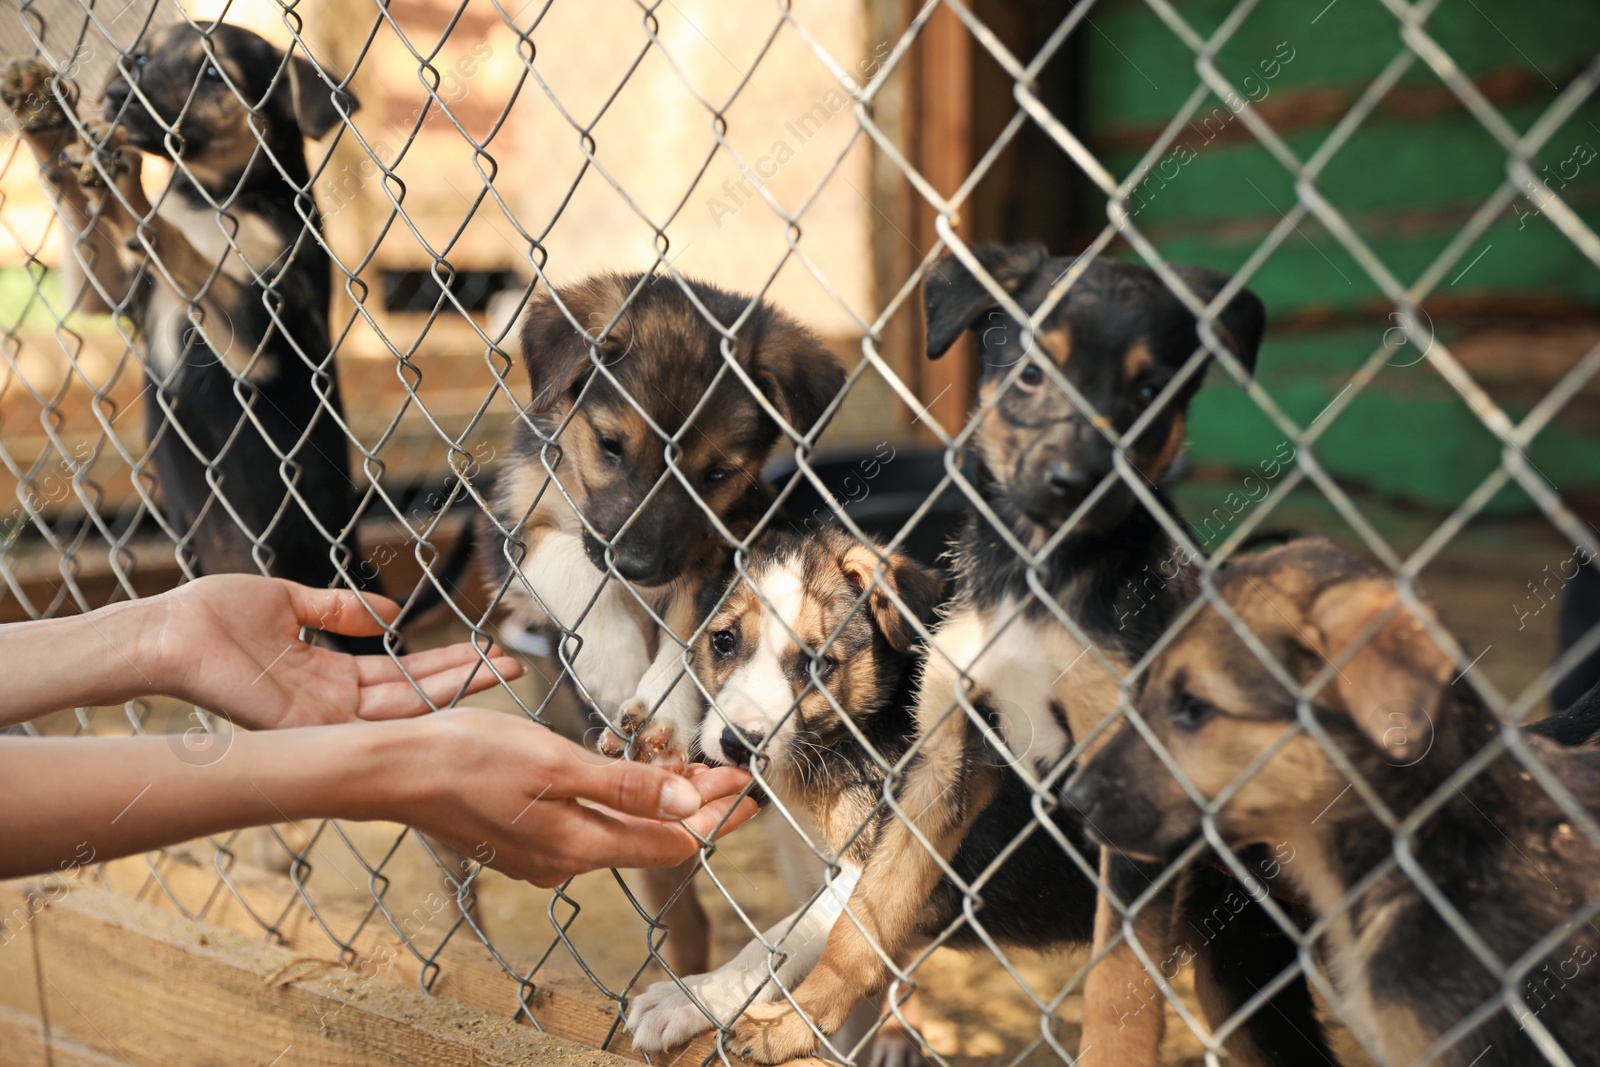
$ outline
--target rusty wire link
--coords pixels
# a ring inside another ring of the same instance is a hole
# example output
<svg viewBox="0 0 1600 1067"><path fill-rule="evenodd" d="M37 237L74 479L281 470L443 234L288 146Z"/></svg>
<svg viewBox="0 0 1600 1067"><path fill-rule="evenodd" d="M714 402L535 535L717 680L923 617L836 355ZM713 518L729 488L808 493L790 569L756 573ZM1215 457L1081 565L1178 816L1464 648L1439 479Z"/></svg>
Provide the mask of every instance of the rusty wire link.
<svg viewBox="0 0 1600 1067"><path fill-rule="evenodd" d="M377 552L322 526L340 586L404 573L386 592L408 606L443 600L443 627L476 643L486 671L505 602L523 596L554 620L549 655L529 658L534 686L500 680L504 709L567 731L626 731L577 674L586 624L612 588L680 652L674 684L714 701L689 659L709 620L679 634L653 596L617 571L615 546L655 495L685 490L732 554L735 585L754 589L749 557L791 496L810 495L885 565L950 497L1022 561L1026 593L961 662L889 591L930 652L971 690L973 664L1037 606L1117 688L1116 709L1048 766L1035 766L965 689L939 719L976 732L1030 791L1033 820L986 870L961 873L922 831L899 788L924 756L931 728L897 758L876 751L817 673L839 630L813 649L795 633L819 689L885 784L877 809L904 823L964 900L958 916L905 952L878 948L890 984L873 1031L889 1020L915 1028L900 1002L957 934L972 932L1039 1025L992 1063L1075 1062L1061 1025L1099 956L1043 979L987 926L983 900L1013 848L1041 833L1060 846L1062 876L1088 878L1112 904L1118 930L1103 954L1130 947L1202 1063L1224 1063L1224 1042L1284 984L1304 977L1338 1020L1351 1012L1313 946L1352 902L1304 929L1221 835L1218 814L1265 760L1208 800L1135 707L1153 661L1191 621L1214 609L1297 702L1296 720L1272 751L1309 737L1392 835L1393 850L1372 877L1401 871L1503 991L1440 1038L1441 1049L1494 1012L1513 1012L1538 952L1503 960L1421 866L1413 846L1420 828L1496 757L1513 759L1597 849L1600 825L1521 733L1563 674L1600 649L1597 627L1518 692L1504 693L1424 604L1417 583L1459 536L1513 489L1572 546L1600 557L1600 535L1528 456L1535 440L1597 380L1600 344L1575 360L1518 415L1424 314L1471 269L1490 229L1529 202L1590 269L1600 271L1592 184L1564 197L1540 170L1542 154L1571 122L1596 115L1600 54L1571 69L1534 114L1535 90L1484 89L1459 64L1437 23L1443 0L1381 0L1393 27L1393 55L1342 107L1319 142L1293 135L1218 58L1269 2L1079 1L1022 54L995 15L1008 5L939 0L907 5L868 75L803 5L780 0L731 58L676 4L638 0L593 22L639 34L621 61L592 68L584 93L558 82L540 51L565 2L443 1L441 30L410 24L414 4L232 0L204 5L207 17L249 21L314 64L328 91L364 94L365 115L344 101L326 139L309 143L309 178L294 187L302 245L327 253L334 283L328 349L294 353L319 405L348 441L350 490ZM200 528L183 528L162 507L154 440L169 434L209 473L210 508L249 529L214 456L183 435L159 366L144 364L131 294L107 289L84 228L21 197L38 170L21 138L0 146L0 245L8 254L0 310L0 457L17 499L0 530L7 617L46 618L144 594L198 574ZM380 936L427 993L472 952L515 992L518 1020L546 1029L540 994L570 976L618 1009L602 1044L626 1048L625 1010L667 964L668 922L629 880L570 882L547 894L490 879L480 857L459 857L412 830L324 821L207 838L183 854L216 880L200 899L174 882L174 854L150 854L143 886L195 921L237 906L267 939L283 940L298 908L348 967ZM1399 599L1504 729L1412 812L1392 812L1313 712L1357 647L1302 685L1219 592L1220 577L1294 491L1311 497L1398 582ZM689 427L717 419L710 389L672 433L625 386L607 352L646 279L608 321L588 321L558 291L599 253L570 250L594 189L607 190L607 231L642 235L651 252L624 265L679 289L718 336L715 381L746 389L795 457L775 487L779 500L743 535L703 499L682 460ZM781 254L738 284L754 300L779 299L795 276L857 343L842 387L814 427L793 425L738 360L750 316L724 326L690 289L685 222L728 163L752 186L735 204L781 229ZM1370 229L1326 190L1330 168L1397 89L1429 78L1483 141L1477 152L1502 176L1444 247L1402 270L1382 257ZM1491 440L1495 466L1408 549L1368 516L1330 433L1410 344ZM1242 361L1220 316L1237 293L1274 284L1272 256L1302 240L1307 226L1358 269L1394 322L1310 420ZM1144 262L1197 321L1192 353L1143 414L1120 433L1039 343L1097 255ZM1160 226L1141 220L1143 187L1218 99L1228 101L1234 137L1291 178L1294 200L1274 214L1223 290L1207 299L1173 267ZM1213 545L1170 512L1132 452L1163 408L1213 364L1296 457L1273 492ZM1124 488L1195 566L1201 591L1138 662L1124 665L1050 594L1047 561L1105 497ZM1135 921L1210 852L1300 949L1296 961L1223 1026L1212 1028L1135 935ZM197 9L168 0L22 0L0 15L0 59L39 58L52 74L45 93L91 141L101 83L142 63L140 48L165 26L195 25L276 177L295 183L269 146L262 108L228 73ZM1200 835L1135 897L1124 900L1053 820L1067 776L1118 731L1137 731L1202 813ZM1000 401L1033 368L1106 438L1114 467L1051 536L1029 542L1015 533L964 460ZM1097 212L1070 264L1031 314L974 252L978 191L1030 137L1067 159ZM1136 16L1175 40L1186 58L1157 76L1195 86L1123 170L1041 86L1091 36L1118 46L1098 22ZM935 419L921 359L897 356L925 278L950 254L1024 331L1024 355L958 419ZM822 466L827 427L872 404L905 409L899 441L920 437L943 452L943 468L894 533L876 543ZM666 468L632 517L609 539L582 511L560 463L567 432L601 384L617 390L659 441ZM1016 110L972 143L966 175L951 186L906 139L904 93L937 19ZM739 132L780 73L803 61L825 69L844 130L797 195L780 196ZM529 416L515 325L535 294L547 294L588 346L592 372L555 430ZM553 492L606 554L609 572L574 616L563 617L524 571L520 528ZM666 72L686 99L673 121L705 130L678 190L643 187L636 161L619 155L617 124ZM864 227L898 232L916 254L869 298L807 239L842 216L828 206L841 185L866 204ZM765 948L771 980L793 947L774 935L748 872L707 842L692 885L678 885L667 909L698 890L724 922ZM238 199L221 198L208 213L264 295L261 312L286 334L297 314L280 291L282 265L251 262ZM534 438L539 489L523 515L494 515L491 478L517 425ZM140 698L114 716L79 708L49 733L172 733L170 709ZM601 890L626 902L628 963L594 959L579 922ZM929 218L919 249L879 200L881 183L857 190L851 164L868 155ZM463 294L487 234L515 261L497 318ZM422 101L409 117L367 121L373 110L400 108L363 88L385 62L415 74ZM447 574L452 549L477 525L476 552L506 554L498 587ZM221 269L177 311L214 351L231 347L233 325L205 312ZM841 868L802 814L777 805L761 822L803 841L830 878ZM298 489L311 430L274 457L289 507L318 518ZM233 373L233 438L261 427L248 360ZM496 86L470 87L446 55L501 47ZM393 311L395 247L403 243L426 307ZM683 60L681 42L700 39L735 73L716 87ZM516 124L537 109L568 155L518 148ZM158 281L173 276L147 226L136 241ZM469 165L429 174L428 151L447 140ZM1536 1017L1526 1024L1550 1064L1572 1062ZM266 531L254 530L251 564L265 572L276 562ZM921 1035L925 1053L949 1064L961 1042ZM262 896L260 865L288 874L288 891ZM109 155L88 157L125 209ZM532 900L537 930L502 920ZM195 729L214 736L228 727L195 709ZM164 129L169 149L181 144L186 111ZM155 408L155 438L125 414ZM868 1038L837 1055L866 1063ZM1598 895L1570 923L1600 916ZM840 922L862 921L853 899ZM723 1042L705 1059L731 1061Z"/></svg>

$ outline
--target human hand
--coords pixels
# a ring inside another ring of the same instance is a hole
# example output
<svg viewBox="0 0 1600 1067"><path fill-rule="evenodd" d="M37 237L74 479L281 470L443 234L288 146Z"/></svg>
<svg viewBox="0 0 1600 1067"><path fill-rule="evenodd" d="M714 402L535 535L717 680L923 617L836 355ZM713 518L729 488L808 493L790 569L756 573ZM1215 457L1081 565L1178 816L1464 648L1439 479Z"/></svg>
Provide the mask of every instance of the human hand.
<svg viewBox="0 0 1600 1067"><path fill-rule="evenodd" d="M757 812L755 800L737 795L751 779L742 769L693 766L684 776L647 764L607 759L522 717L462 707L404 725L421 733L383 761L393 764L385 778L401 796L381 799L362 817L399 819L508 875L548 889L577 874L602 868L672 866L692 856L706 841L740 826Z"/></svg>
<svg viewBox="0 0 1600 1067"><path fill-rule="evenodd" d="M350 636L378 636L398 615L401 607L385 597L342 590L312 588L282 579L240 574L205 576L146 601L140 661L155 666L154 683L165 693L224 715L241 726L263 729L406 717L421 714L457 695L481 691L524 671L519 661L498 652L490 656L491 671L470 643L393 658L386 655L357 656L309 644L299 636L302 626Z"/></svg>

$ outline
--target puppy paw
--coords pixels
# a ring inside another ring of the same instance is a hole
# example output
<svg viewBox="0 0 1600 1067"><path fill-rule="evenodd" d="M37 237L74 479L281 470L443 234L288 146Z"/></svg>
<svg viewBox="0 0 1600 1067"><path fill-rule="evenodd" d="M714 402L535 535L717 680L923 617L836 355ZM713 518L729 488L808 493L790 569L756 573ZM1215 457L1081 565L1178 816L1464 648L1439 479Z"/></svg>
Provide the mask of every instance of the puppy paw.
<svg viewBox="0 0 1600 1067"><path fill-rule="evenodd" d="M617 717L616 726L606 725L600 727L600 735L596 747L600 753L610 758L617 759L625 758L628 754L629 743L637 729L639 717L632 709L636 701L625 705Z"/></svg>
<svg viewBox="0 0 1600 1067"><path fill-rule="evenodd" d="M633 1037L633 1047L639 1051L653 1054L682 1045L700 1034L714 1029L714 1025L688 995L674 981L662 981L654 984L633 1000L627 1019L627 1026Z"/></svg>
<svg viewBox="0 0 1600 1067"><path fill-rule="evenodd" d="M642 700L634 699L623 704L618 714L616 728L604 730L598 746L601 753L613 758L628 758L661 766L681 773L687 767L687 755L684 747L679 744L676 731L672 725L648 718L648 708Z"/></svg>
<svg viewBox="0 0 1600 1067"><path fill-rule="evenodd" d="M0 98L11 111L23 133L30 134L64 129L70 125L68 113L50 87L54 71L38 58L15 59L0 68ZM60 85L70 101L75 100L75 86L64 78Z"/></svg>
<svg viewBox="0 0 1600 1067"><path fill-rule="evenodd" d="M813 1053L819 1043L811 1028L788 1003L751 1006L734 1024L728 1046L740 1056L764 1064L776 1064Z"/></svg>
<svg viewBox="0 0 1600 1067"><path fill-rule="evenodd" d="M127 145L126 132L121 128L96 119L84 122L85 144L79 147L89 149L80 156L75 157L64 152L63 161L77 168L79 183L88 189L105 189L109 183L125 191L139 191L139 200L143 199L142 190L138 183L140 160L138 152Z"/></svg>

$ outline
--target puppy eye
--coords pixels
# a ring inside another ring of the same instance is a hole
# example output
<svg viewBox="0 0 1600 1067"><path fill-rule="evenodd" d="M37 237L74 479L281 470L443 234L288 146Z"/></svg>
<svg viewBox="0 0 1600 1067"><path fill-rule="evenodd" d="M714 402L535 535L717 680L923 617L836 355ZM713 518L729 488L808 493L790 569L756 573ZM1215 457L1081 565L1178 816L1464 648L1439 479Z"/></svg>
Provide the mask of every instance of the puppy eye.
<svg viewBox="0 0 1600 1067"><path fill-rule="evenodd" d="M624 453L624 445L620 439L605 435L597 435L596 440L599 447L606 455L613 459L620 459Z"/></svg>
<svg viewBox="0 0 1600 1067"><path fill-rule="evenodd" d="M1154 383L1145 383L1139 387L1134 396L1134 402L1138 408L1142 409L1150 404L1160 392L1160 388Z"/></svg>
<svg viewBox="0 0 1600 1067"><path fill-rule="evenodd" d="M1170 715L1173 725L1181 730L1190 731L1197 729L1217 713L1218 708L1192 695L1184 695Z"/></svg>
<svg viewBox="0 0 1600 1067"><path fill-rule="evenodd" d="M831 675L837 666L837 660L831 656L824 655L821 659L821 664L817 673L819 677L825 678Z"/></svg>
<svg viewBox="0 0 1600 1067"><path fill-rule="evenodd" d="M713 632L710 636L710 643L713 653L719 657L725 657L733 654L737 647L737 636L732 630L720 630Z"/></svg>
<svg viewBox="0 0 1600 1067"><path fill-rule="evenodd" d="M1029 364L1020 374L1018 380L1023 386L1031 388L1040 384L1044 378L1044 371L1036 364Z"/></svg>
<svg viewBox="0 0 1600 1067"><path fill-rule="evenodd" d="M719 466L715 466L705 471L703 475L703 481L707 484L717 484L725 481L730 477L732 472L727 468Z"/></svg>
<svg viewBox="0 0 1600 1067"><path fill-rule="evenodd" d="M131 60L132 64L137 67L145 67L147 60L147 54L142 52L137 52L132 55Z"/></svg>
<svg viewBox="0 0 1600 1067"><path fill-rule="evenodd" d="M221 74L218 68L214 65L208 65L204 73L206 78L210 80L221 80Z"/></svg>

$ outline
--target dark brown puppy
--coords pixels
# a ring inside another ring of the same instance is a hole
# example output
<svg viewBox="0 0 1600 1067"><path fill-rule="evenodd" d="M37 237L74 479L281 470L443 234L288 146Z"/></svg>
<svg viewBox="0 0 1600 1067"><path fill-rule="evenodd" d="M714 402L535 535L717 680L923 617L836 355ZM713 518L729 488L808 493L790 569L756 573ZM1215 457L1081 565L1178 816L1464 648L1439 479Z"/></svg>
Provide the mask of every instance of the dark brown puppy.
<svg viewBox="0 0 1600 1067"><path fill-rule="evenodd" d="M669 276L604 274L535 297L522 330L523 354L533 386L533 398L516 429L479 533L494 590L503 590L516 622L526 626L557 626L569 634L558 651L583 695L607 723L601 751L679 765L688 758L701 717L701 698L681 666L685 643L696 627L696 597L707 580L722 573L733 542L746 536L772 501L761 469L780 447L811 432L844 383L842 364L811 332L768 304L691 281L686 290ZM669 917L671 958L681 974L707 969L704 916L686 891ZM656 880L651 894L660 898L684 879Z"/></svg>
<svg viewBox="0 0 1600 1067"><path fill-rule="evenodd" d="M1305 696L1303 706L1213 606L1203 609L1156 659L1138 708L1158 740L1203 799L1225 797L1213 823L1231 848L1263 843L1290 850L1281 874L1329 923L1319 945L1343 1015L1385 1062L1514 1067L1547 1060L1538 1044L1553 1039L1574 1065L1600 1065L1600 940L1592 914L1600 889L1600 852L1591 836L1600 813L1600 751L1560 746L1530 730L1520 738L1588 813L1586 829L1503 746L1508 732L1465 685L1450 684L1457 667L1400 601L1392 579L1324 539L1310 539L1239 561L1222 571L1217 586L1226 603ZM1127 729L1086 765L1067 794L1103 839L1123 850L1151 857L1166 856L1195 837L1204 814L1140 733ZM1439 894L1512 974L1506 985L1462 938L1395 859L1395 837L1309 729L1309 715L1397 821L1422 816L1407 838L1410 856ZM1491 747L1497 751L1469 780L1451 784L1450 776ZM1486 1014L1445 1046L1442 1037L1482 1007ZM1443 805L1422 814L1442 789Z"/></svg>
<svg viewBox="0 0 1600 1067"><path fill-rule="evenodd" d="M969 328L979 340L983 368L969 468L975 488L1001 525L975 510L954 550L955 599L935 631L918 695L919 749L899 788L899 805L916 819L915 830L896 819L885 826L855 891L859 921L834 926L823 959L788 1002L754 1007L735 1025L734 1048L763 1062L778 1063L816 1048L816 1033L836 1030L858 999L881 990L889 976L882 960L898 956L935 914L960 915L964 895L955 882L983 881L981 924L995 941L1034 945L1090 942L1109 953L1088 975L1081 1063L1129 1067L1156 1061L1163 1012L1133 1010L1146 973L1131 947L1112 944L1121 923L1058 841L1065 841L1094 863L1094 847L1069 828L1040 829L1032 805L1036 790L1053 791L1069 762L1101 743L1096 731L1124 695L1119 677L1147 651L1194 589L1188 560L1113 467L1119 452L1160 506L1167 506L1158 485L1182 447L1187 406L1204 376L1195 317L1149 268L1123 262L1051 258L1038 246L976 249L976 258L1001 291L1029 315L1066 289L1036 331L1006 312L994 292L952 256L939 263L925 285L929 356L937 359ZM1260 300L1241 291L1217 314L1216 332L1247 369L1252 367L1265 323ZM1321 1052L1313 1018L1306 1038L1245 1034L1230 1042L1230 1053L1250 1063ZM1180 266L1179 275L1204 303L1229 283L1225 274ZM1104 870L1124 901L1136 896L1120 871ZM1051 906L1031 904L1026 891L1050 885ZM1158 959L1167 958L1160 930L1145 947ZM1309 1017L1309 996L1302 995L1290 1014ZM1086 409L1061 386L1061 378L1075 387Z"/></svg>
<svg viewBox="0 0 1600 1067"><path fill-rule="evenodd" d="M177 24L156 32L122 63L106 88L102 118L80 122L71 112L78 92L38 60L17 60L0 72L0 94L14 112L66 225L77 238L70 247L106 305L135 321L147 379L146 421L165 517L200 572L263 571L318 587L345 580L360 587L372 575L340 565L349 552L357 504L329 335L330 261L321 243L318 209L300 190L310 183L304 139L322 137L358 106L353 96L330 86L307 59L284 53L247 29L220 23ZM143 153L174 158L174 176L154 209L139 177ZM381 645L370 641L342 643L375 652Z"/></svg>

